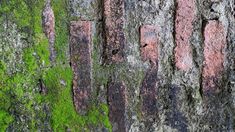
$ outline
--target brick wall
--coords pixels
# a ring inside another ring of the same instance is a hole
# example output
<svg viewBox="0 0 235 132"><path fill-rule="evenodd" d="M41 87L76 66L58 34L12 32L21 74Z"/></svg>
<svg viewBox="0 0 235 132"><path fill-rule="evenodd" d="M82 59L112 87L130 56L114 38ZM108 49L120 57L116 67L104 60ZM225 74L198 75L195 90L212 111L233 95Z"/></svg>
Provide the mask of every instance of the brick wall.
<svg viewBox="0 0 235 132"><path fill-rule="evenodd" d="M78 16L82 17L76 21L71 22L71 39L70 43L71 49L71 59L74 76L73 86L74 90L74 103L78 112L85 109L89 104L87 100L92 93L97 90L100 86L94 85L101 73L94 72L93 66L98 64L91 61L93 60L99 60L98 65L107 69L104 73L109 82L102 86L107 88L102 91L107 94L103 96L109 106L109 114L110 120L113 126L113 131L208 131L231 131L234 127L234 98L231 93L235 88L231 84L234 73L230 71L234 64L234 29L234 13L233 15L234 3L222 0L211 1L205 0L159 0L153 1L149 0L143 1L119 0L104 0L103 4L98 4L94 10L98 12L94 17ZM92 38L99 39L98 47L92 43ZM91 59L92 52L98 52L98 55ZM88 4L94 4L94 1L89 1ZM74 27L74 24L79 26Z"/></svg>

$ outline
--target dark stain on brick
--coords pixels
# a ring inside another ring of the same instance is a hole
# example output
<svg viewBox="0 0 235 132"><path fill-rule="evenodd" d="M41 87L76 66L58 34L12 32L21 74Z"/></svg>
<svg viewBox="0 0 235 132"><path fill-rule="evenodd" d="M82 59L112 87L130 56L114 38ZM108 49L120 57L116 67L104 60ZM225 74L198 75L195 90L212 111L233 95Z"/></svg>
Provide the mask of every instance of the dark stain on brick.
<svg viewBox="0 0 235 132"><path fill-rule="evenodd" d="M105 24L104 22L105 31L105 35L106 43L104 46L104 63L110 64L111 63L118 63L123 61L124 59L124 54L125 36L123 31L124 29L124 0L104 0L104 16Z"/></svg>
<svg viewBox="0 0 235 132"><path fill-rule="evenodd" d="M142 114L149 117L150 116L154 118L155 118L157 111L157 102L156 98L157 90L157 77L158 67L159 66L155 65L154 66L150 68L147 72L145 77L142 83L142 85L140 91L140 97L141 97L143 102L142 103ZM156 62L155 62L156 64L158 63Z"/></svg>
<svg viewBox="0 0 235 132"><path fill-rule="evenodd" d="M187 126L187 120L179 110L179 102L178 95L179 97L178 93L180 89L176 86L174 85L170 87L169 92L169 101L168 106L169 110L166 114L167 117L166 120L167 123L171 125L170 126L176 129L181 132L186 132L188 131Z"/></svg>
<svg viewBox="0 0 235 132"><path fill-rule="evenodd" d="M126 87L124 83L125 82L111 82L108 87L108 96L109 114L109 118L112 124L113 130L115 132L125 132L126 130L125 116L126 100Z"/></svg>
<svg viewBox="0 0 235 132"><path fill-rule="evenodd" d="M76 109L80 114L84 114L87 112L87 108L89 105L89 101L91 89L91 22L89 21L72 21L70 25L70 53L71 65L73 73L73 84L74 104Z"/></svg>

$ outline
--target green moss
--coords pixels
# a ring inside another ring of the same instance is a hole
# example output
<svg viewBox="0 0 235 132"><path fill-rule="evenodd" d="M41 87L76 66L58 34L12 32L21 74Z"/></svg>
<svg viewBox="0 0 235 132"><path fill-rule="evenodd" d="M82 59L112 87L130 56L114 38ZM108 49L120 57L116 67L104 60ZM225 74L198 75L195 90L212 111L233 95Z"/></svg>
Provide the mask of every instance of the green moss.
<svg viewBox="0 0 235 132"><path fill-rule="evenodd" d="M68 31L68 21L69 19L67 11L67 7L68 5L67 0L53 0L52 3L52 7L54 12L55 18L55 28L56 34L55 47L57 55L57 59L56 59L58 64L63 64L67 63L68 58L67 54L69 50L68 39L69 32Z"/></svg>
<svg viewBox="0 0 235 132"><path fill-rule="evenodd" d="M67 14L67 0L53 0L52 4L55 15L56 27L56 42L55 42L57 57L57 65L53 67L50 67L49 54L49 48L48 41L43 32L41 22L41 14L44 4L43 0L28 1L10 0L12 1L3 0L0 6L0 15L7 15L11 21L17 24L17 27L21 33L26 34L26 47L23 51L23 61L22 65L23 69L21 71L17 71L11 75L7 75L7 68L4 61L0 61L0 77L3 78L0 82L0 101L1 106L0 117L0 124L1 128L0 131L4 131L10 123L14 124L16 130L27 126L27 129L34 131L38 129L37 122L46 118L48 113L44 113L42 109L36 110L34 106L36 105L40 106L44 103L50 104L51 117L50 122L54 131L63 131L68 128L74 131L80 131L78 130L88 131L95 127L107 127L111 132L111 126L108 117L108 108L106 104L100 104L95 101L91 105L87 115L82 116L77 113L73 105L72 92L72 72L69 66L67 53L69 48L68 41L68 20L70 20ZM100 65L98 60L99 52L96 50L93 55L94 60L95 82L99 85L106 85L108 81L108 75L113 70L112 66L107 67L103 67ZM38 85L38 80L42 78L48 90L47 96L43 96L39 94ZM26 122L20 122L15 120L19 115L28 117ZM13 114L8 110L10 109L16 113ZM99 74L100 71L103 71L103 74ZM7 56L6 52L3 56Z"/></svg>
<svg viewBox="0 0 235 132"><path fill-rule="evenodd" d="M54 130L58 131L59 130L63 131L67 128L73 130L73 131L78 130L85 130L82 128L87 128L90 125L95 126L101 125L103 124L106 128L110 128L111 127L108 120L108 113L107 106L103 104L96 106L98 105L92 105L87 115L83 116L79 115L75 110L73 103L71 88L72 84L72 72L70 67L55 67L53 68L48 70L45 74L43 79L48 89L48 93L47 98L50 103L51 103L52 107L52 117L51 122ZM65 82L65 86L63 83L60 82ZM63 113L63 115L60 114Z"/></svg>
<svg viewBox="0 0 235 132"><path fill-rule="evenodd" d="M12 122L13 120L12 116L11 115L10 116L8 112L1 110L0 111L0 124L1 128L0 126L0 131L5 131L8 126L8 124Z"/></svg>

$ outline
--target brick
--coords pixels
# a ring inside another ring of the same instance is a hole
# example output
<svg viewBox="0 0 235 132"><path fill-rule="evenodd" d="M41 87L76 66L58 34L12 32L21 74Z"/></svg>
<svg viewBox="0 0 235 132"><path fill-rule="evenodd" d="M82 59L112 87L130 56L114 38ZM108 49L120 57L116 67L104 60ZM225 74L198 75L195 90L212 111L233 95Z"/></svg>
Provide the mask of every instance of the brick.
<svg viewBox="0 0 235 132"><path fill-rule="evenodd" d="M56 57L55 44L54 46L55 40L55 20L54 13L51 6L50 1L51 0L47 0L44 8L42 14L42 22L43 30L45 34L49 41L50 58L51 63L52 62L55 62Z"/></svg>
<svg viewBox="0 0 235 132"><path fill-rule="evenodd" d="M91 58L91 41L92 43L91 36L91 22L89 21L72 21L70 25L70 49L71 65L73 73L73 85L74 103L76 110L81 114L83 114L87 112L87 108L89 104L89 99L91 92L91 63L92 65Z"/></svg>
<svg viewBox="0 0 235 132"><path fill-rule="evenodd" d="M109 84L108 91L108 96L109 114L109 118L112 124L112 128L114 132L125 132L126 130L125 115L126 103L127 105L126 96L126 87L124 83L125 82L113 82Z"/></svg>
<svg viewBox="0 0 235 132"><path fill-rule="evenodd" d="M219 81L221 80L224 69L223 63L225 59L224 50L224 49L226 45L226 35L225 30L221 22L214 20L212 20L207 23L207 24L204 31L204 39L205 37L204 44L204 55L203 72L202 74L203 80L202 84L204 93L205 92L212 92L216 90L220 87L219 85Z"/></svg>
<svg viewBox="0 0 235 132"><path fill-rule="evenodd" d="M151 64L156 65L158 58L158 50L157 52L158 44L157 46L158 42L156 30L158 29L154 26L148 25L143 25L145 26L141 26L140 31L140 46L141 56L144 62L145 61L150 61Z"/></svg>
<svg viewBox="0 0 235 132"><path fill-rule="evenodd" d="M180 110L182 105L184 104L184 100L182 100L180 100L180 96L182 96L181 92L182 88L176 85L171 85L169 89L168 88L168 93L166 95L168 98L168 102L166 102L167 108L166 117L166 121L168 125L176 129L180 132L187 132L188 130L188 123L187 119L182 111ZM185 100L185 101L189 101L187 100Z"/></svg>
<svg viewBox="0 0 235 132"><path fill-rule="evenodd" d="M156 103L157 103L156 96L157 92L156 94L157 87L156 86L157 82L158 62L158 44L157 31L157 27L152 25L145 25L140 27L140 46L141 56L144 62L145 61L150 61L151 65L150 70L149 68L142 83L142 85L140 91L140 95L142 99L142 106L141 110L143 115L148 117L150 116L155 117L155 116L157 112L157 108Z"/></svg>
<svg viewBox="0 0 235 132"><path fill-rule="evenodd" d="M105 29L105 36L106 40L104 56L105 56L105 63L109 63L107 64L114 63L119 63L123 61L124 59L124 54L123 49L124 51L125 38L124 31L123 33L124 27L124 0L104 0L104 9Z"/></svg>
<svg viewBox="0 0 235 132"><path fill-rule="evenodd" d="M157 80L158 82L157 76L158 68L157 64L153 66L147 71L147 72L145 77L142 83L142 85L140 91L140 95L142 99L142 106L141 110L143 115L147 117L151 116L155 116L157 112L157 108L156 104L157 102L156 98L157 90Z"/></svg>
<svg viewBox="0 0 235 132"><path fill-rule="evenodd" d="M175 21L175 40L176 44L175 53L175 61L176 67L180 70L187 71L191 68L193 64L192 59L192 50L190 44L190 36L192 35L193 29L193 22L195 18L195 5L194 0L176 0L177 3Z"/></svg>

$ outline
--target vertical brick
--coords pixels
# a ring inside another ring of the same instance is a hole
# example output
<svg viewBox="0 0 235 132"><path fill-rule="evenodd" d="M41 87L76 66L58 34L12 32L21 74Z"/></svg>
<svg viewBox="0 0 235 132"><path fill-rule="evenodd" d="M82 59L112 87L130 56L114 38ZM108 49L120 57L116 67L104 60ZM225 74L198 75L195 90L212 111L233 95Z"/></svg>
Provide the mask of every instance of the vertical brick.
<svg viewBox="0 0 235 132"><path fill-rule="evenodd" d="M125 116L126 102L126 87L124 83L125 82L111 82L108 88L108 94L109 112L109 118L112 124L113 130L113 132L125 132L126 130Z"/></svg>
<svg viewBox="0 0 235 132"><path fill-rule="evenodd" d="M87 110L87 108L89 104L89 100L91 89L91 38L91 22L89 21L72 21L70 25L70 43L71 61L71 65L73 73L73 86L74 102L76 109L80 114L84 114Z"/></svg>
<svg viewBox="0 0 235 132"><path fill-rule="evenodd" d="M140 95L142 99L142 106L141 111L142 109L142 114L147 117L154 116L155 116L157 112L157 108L156 104L157 102L156 97L157 93L157 76L158 68L157 64L155 65L147 71L146 75L142 83L142 85L140 91Z"/></svg>
<svg viewBox="0 0 235 132"><path fill-rule="evenodd" d="M104 10L105 28L105 32L106 42L104 51L105 55L105 62L109 64L110 63L117 63L122 62L124 58L124 54L123 49L124 51L125 38L123 30L124 30L124 0L104 0Z"/></svg>
<svg viewBox="0 0 235 132"><path fill-rule="evenodd" d="M152 116L154 117L156 115L157 109L156 102L157 104L156 98L156 94L157 86L156 88L157 82L158 62L158 45L157 30L156 26L149 25L145 25L140 27L140 46L141 56L144 62L145 61L150 61L151 65L150 70L149 68L144 79L141 86L140 93L142 100L142 114L147 117Z"/></svg>
<svg viewBox="0 0 235 132"><path fill-rule="evenodd" d="M55 62L56 57L56 53L54 45L55 41L55 22L54 13L51 7L50 0L47 0L44 8L42 14L42 22L43 30L45 34L49 41L50 58L51 63L52 62Z"/></svg>
<svg viewBox="0 0 235 132"><path fill-rule="evenodd" d="M203 71L202 75L203 79L202 83L204 93L205 92L212 92L216 90L220 87L219 82L221 80L224 69L223 63L225 58L224 51L224 49L226 45L226 39L225 30L221 22L214 20L212 20L207 23L207 24L204 31L204 39L205 37L204 44L204 56Z"/></svg>
<svg viewBox="0 0 235 132"><path fill-rule="evenodd" d="M195 5L194 0L176 0L177 3L175 21L175 40L176 44L175 53L175 61L176 67L180 69L180 70L187 71L192 67L192 50L190 46L190 36L192 35L193 29L193 22L195 18Z"/></svg>
<svg viewBox="0 0 235 132"><path fill-rule="evenodd" d="M149 63L156 65L156 61L158 60L157 41L158 41L156 32L156 28L155 26L147 25L143 25L145 26L141 26L140 31L140 42L141 46L140 48L141 54L143 61L147 61L147 60L151 62Z"/></svg>

